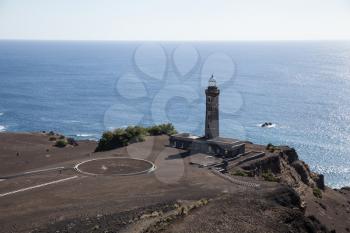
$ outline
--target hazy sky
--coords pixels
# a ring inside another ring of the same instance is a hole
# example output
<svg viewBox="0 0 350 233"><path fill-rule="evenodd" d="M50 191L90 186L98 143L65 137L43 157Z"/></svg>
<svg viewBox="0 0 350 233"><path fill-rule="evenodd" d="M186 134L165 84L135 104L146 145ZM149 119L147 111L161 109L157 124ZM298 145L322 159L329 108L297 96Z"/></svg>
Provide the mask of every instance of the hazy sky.
<svg viewBox="0 0 350 233"><path fill-rule="evenodd" d="M0 0L0 39L21 39L110 40L283 40L306 39L350 39L350 0L210 0L115 0Z"/></svg>

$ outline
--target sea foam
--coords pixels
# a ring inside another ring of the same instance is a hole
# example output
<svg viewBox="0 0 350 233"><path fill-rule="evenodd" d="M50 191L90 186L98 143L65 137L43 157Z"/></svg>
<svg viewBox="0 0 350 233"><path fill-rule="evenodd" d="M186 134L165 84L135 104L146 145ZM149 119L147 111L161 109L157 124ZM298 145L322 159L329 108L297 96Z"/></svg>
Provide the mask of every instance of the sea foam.
<svg viewBox="0 0 350 233"><path fill-rule="evenodd" d="M6 127L2 125L0 125L0 132L2 132L6 130Z"/></svg>
<svg viewBox="0 0 350 233"><path fill-rule="evenodd" d="M276 126L276 124L274 124L268 125L263 127L263 124L257 124L258 127L265 128L275 128Z"/></svg>
<svg viewBox="0 0 350 233"><path fill-rule="evenodd" d="M92 134L76 134L77 137L91 137L95 135Z"/></svg>

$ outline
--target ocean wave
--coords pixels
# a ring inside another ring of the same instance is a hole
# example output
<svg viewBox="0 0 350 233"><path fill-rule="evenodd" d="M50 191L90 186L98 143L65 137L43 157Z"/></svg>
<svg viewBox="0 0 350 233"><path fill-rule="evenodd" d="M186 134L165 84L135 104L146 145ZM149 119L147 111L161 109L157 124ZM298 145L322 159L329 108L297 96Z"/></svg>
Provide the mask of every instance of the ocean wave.
<svg viewBox="0 0 350 233"><path fill-rule="evenodd" d="M75 120L62 120L62 123L69 123L67 124L72 123L81 123L81 121Z"/></svg>
<svg viewBox="0 0 350 233"><path fill-rule="evenodd" d="M92 134L77 134L74 136L79 137L93 137L97 135Z"/></svg>
<svg viewBox="0 0 350 233"><path fill-rule="evenodd" d="M4 132L6 129L6 127L2 125L0 125L0 132Z"/></svg>
<svg viewBox="0 0 350 233"><path fill-rule="evenodd" d="M81 140L98 141L99 139L99 135L97 134L81 133L77 133L79 134L71 134L66 136L74 138L77 140Z"/></svg>

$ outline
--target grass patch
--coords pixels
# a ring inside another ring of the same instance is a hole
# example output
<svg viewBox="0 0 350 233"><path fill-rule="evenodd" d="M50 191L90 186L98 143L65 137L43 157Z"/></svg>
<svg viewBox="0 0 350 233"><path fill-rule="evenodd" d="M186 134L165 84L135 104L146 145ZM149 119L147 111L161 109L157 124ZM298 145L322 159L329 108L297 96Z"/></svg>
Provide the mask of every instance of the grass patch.
<svg viewBox="0 0 350 233"><path fill-rule="evenodd" d="M186 216L192 211L206 205L210 202L206 199L201 199L201 200L193 202L189 204L175 204L175 208L172 212L172 213L165 215L162 213L157 212L157 211L152 213L151 215L146 216L147 218L154 217L158 218L141 232L145 233L156 232L161 232L167 229L169 225L173 222L178 220ZM139 219L142 219L142 215L141 218Z"/></svg>
<svg viewBox="0 0 350 233"><path fill-rule="evenodd" d="M230 174L234 176L238 176L247 177L248 175L248 173L244 171L240 170L238 170L233 172Z"/></svg>
<svg viewBox="0 0 350 233"><path fill-rule="evenodd" d="M61 139L61 140L56 141L55 146L61 148L65 147L68 143L66 140Z"/></svg>
<svg viewBox="0 0 350 233"><path fill-rule="evenodd" d="M263 171L262 176L265 181L274 182L279 182L280 180L279 178L274 175L271 171L271 170L266 171L268 172L264 172Z"/></svg>
<svg viewBox="0 0 350 233"><path fill-rule="evenodd" d="M316 188L313 189L313 195L318 198L322 198L322 193L320 189L316 187Z"/></svg>
<svg viewBox="0 0 350 233"><path fill-rule="evenodd" d="M113 130L115 131L110 131L104 132L100 140L96 149L95 150L96 152L101 151L105 151L110 150L129 145L129 144L144 141L146 136L151 135L151 136L162 135L171 135L177 133L174 127L171 123L167 123L169 124L164 124L156 125L149 127L134 126L130 126L126 128L120 128Z"/></svg>
<svg viewBox="0 0 350 233"><path fill-rule="evenodd" d="M266 147L266 150L272 153L277 152L281 151L280 150L278 147L273 145L274 144L268 143Z"/></svg>

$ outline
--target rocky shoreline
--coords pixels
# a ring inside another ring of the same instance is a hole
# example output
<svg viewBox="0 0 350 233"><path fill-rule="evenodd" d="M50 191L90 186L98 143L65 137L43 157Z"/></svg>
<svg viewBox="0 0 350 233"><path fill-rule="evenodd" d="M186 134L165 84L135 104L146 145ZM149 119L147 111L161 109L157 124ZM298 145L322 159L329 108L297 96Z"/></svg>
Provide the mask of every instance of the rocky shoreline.
<svg viewBox="0 0 350 233"><path fill-rule="evenodd" d="M257 179L261 179L279 183L288 187L295 191L299 200L298 208L300 208L306 216L316 219L324 226L331 231L336 232L350 232L350 187L344 187L340 189L333 189L326 186L324 182L324 176L311 171L306 163L300 159L295 149L287 146L278 146L268 145L264 148L263 146L249 143L245 144L252 149L264 151L267 156L248 161L232 168L228 168L228 173L233 176L238 175L251 177Z"/></svg>

